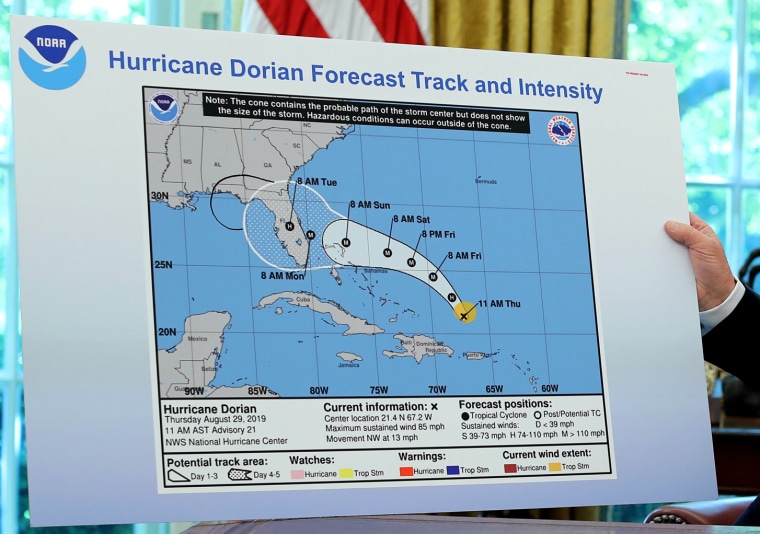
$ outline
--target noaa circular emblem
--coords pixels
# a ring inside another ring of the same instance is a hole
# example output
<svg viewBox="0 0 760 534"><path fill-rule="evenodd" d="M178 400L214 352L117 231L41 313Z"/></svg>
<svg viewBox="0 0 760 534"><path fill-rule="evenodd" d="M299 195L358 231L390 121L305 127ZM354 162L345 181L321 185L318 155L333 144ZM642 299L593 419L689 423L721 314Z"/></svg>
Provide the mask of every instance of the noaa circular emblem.
<svg viewBox="0 0 760 534"><path fill-rule="evenodd" d="M548 135L554 143L561 145L568 145L572 143L576 136L576 129L574 124L568 117L559 115L551 118L547 127Z"/></svg>
<svg viewBox="0 0 760 534"><path fill-rule="evenodd" d="M175 97L167 93L156 93L151 98L149 102L149 110L151 115L157 122L165 124L174 122L179 114L179 106Z"/></svg>
<svg viewBox="0 0 760 534"><path fill-rule="evenodd" d="M35 28L26 34L18 52L20 66L27 77L35 84L45 89L56 90L66 89L77 83L83 75L86 67L86 55L83 47L76 36L68 30L59 26L51 25L44 25Z"/></svg>

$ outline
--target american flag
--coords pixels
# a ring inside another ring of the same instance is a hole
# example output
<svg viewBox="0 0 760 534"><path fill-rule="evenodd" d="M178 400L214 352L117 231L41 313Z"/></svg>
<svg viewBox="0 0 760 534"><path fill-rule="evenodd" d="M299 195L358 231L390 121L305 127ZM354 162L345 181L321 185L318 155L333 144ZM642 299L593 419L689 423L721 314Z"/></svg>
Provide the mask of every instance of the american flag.
<svg viewBox="0 0 760 534"><path fill-rule="evenodd" d="M399 43L412 44L430 44L430 0L245 0L240 30L250 32Z"/></svg>

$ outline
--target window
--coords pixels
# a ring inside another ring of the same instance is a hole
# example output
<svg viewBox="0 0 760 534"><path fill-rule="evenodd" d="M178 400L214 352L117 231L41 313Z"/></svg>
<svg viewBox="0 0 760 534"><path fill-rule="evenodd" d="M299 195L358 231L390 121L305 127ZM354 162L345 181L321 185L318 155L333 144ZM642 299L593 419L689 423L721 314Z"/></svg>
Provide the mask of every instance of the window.
<svg viewBox="0 0 760 534"><path fill-rule="evenodd" d="M757 54L760 50L760 0L632 0L629 30L629 59L670 62L675 65L689 209L709 223L723 242L734 273L738 273L740 267L751 251L760 248L760 102L756 82ZM638 505L629 507L613 507L612 519L641 521L654 505Z"/></svg>
<svg viewBox="0 0 760 534"><path fill-rule="evenodd" d="M760 48L760 0L632 0L629 30L629 59L675 63L679 97L685 169L690 209L711 224L725 245L729 260L736 273L750 251L760 246L760 155L760 104L755 84L751 83L756 67L756 55Z"/></svg>

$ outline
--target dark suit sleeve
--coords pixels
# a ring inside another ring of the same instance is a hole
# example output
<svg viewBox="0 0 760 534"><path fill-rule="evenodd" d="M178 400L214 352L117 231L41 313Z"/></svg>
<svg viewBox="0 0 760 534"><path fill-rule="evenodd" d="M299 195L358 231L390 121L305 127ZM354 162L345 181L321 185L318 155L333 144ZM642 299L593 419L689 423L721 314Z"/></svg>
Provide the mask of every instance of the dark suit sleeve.
<svg viewBox="0 0 760 534"><path fill-rule="evenodd" d="M760 390L760 351L756 343L760 343L760 296L751 289L747 288L743 297L734 311L725 319L702 338L704 357L707 361L714 364L739 378L754 389Z"/></svg>

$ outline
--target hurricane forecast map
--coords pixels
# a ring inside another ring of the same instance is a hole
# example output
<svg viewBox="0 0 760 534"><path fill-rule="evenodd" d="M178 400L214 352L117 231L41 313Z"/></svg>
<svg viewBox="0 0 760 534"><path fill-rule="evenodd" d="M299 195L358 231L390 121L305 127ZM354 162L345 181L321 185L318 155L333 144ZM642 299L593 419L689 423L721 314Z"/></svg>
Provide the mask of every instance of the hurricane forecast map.
<svg viewBox="0 0 760 534"><path fill-rule="evenodd" d="M349 483L430 484L453 480L477 482L556 476L605 478L614 477L595 305L585 203L579 118L575 113L316 98L143 87L154 307L161 491L200 491L204 488L331 487Z"/></svg>

